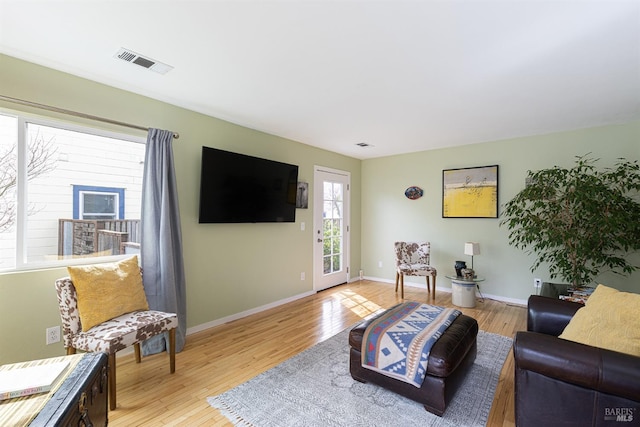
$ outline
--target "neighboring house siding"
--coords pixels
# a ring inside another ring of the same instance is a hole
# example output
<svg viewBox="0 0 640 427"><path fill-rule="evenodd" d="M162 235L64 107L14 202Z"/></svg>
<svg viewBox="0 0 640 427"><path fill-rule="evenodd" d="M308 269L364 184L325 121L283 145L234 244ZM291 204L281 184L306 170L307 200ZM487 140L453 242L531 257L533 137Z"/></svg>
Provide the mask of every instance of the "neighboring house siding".
<svg viewBox="0 0 640 427"><path fill-rule="evenodd" d="M124 190L125 219L140 219L140 204L144 154L145 148L144 144L120 140L60 129L54 129L30 124L37 127L38 135L46 140L54 138L55 153L51 158L54 167L52 171L29 181L27 190L29 211L27 223L27 262L41 262L57 258L58 244L58 219L73 219L73 185L120 188ZM11 268L15 254L15 232L0 233L0 269ZM36 127L30 130L31 135L36 135Z"/></svg>

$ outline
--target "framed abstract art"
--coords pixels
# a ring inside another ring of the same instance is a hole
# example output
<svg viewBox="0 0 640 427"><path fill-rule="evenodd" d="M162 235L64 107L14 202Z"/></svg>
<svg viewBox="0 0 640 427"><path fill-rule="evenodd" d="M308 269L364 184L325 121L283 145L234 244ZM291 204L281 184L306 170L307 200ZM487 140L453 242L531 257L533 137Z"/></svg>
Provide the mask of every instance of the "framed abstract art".
<svg viewBox="0 0 640 427"><path fill-rule="evenodd" d="M443 195L442 218L498 218L498 165L443 170Z"/></svg>

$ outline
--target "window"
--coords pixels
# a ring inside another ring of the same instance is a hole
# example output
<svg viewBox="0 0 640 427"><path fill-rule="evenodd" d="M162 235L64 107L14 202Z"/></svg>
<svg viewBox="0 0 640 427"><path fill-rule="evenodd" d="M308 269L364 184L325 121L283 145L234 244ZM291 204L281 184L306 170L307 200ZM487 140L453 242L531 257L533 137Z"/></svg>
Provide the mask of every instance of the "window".
<svg viewBox="0 0 640 427"><path fill-rule="evenodd" d="M141 191L145 149L144 139L59 123L0 112L0 270L37 268L63 263L67 265L72 258L118 255L124 253L123 248L139 245L139 228L141 204Z"/></svg>
<svg viewBox="0 0 640 427"><path fill-rule="evenodd" d="M124 188L113 188L89 186L73 185L73 219L124 219Z"/></svg>

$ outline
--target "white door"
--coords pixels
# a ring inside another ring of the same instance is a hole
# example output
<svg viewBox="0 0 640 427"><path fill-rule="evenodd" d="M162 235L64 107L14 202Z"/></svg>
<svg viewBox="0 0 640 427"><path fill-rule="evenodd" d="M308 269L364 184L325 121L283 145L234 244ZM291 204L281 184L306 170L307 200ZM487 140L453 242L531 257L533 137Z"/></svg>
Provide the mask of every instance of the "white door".
<svg viewBox="0 0 640 427"><path fill-rule="evenodd" d="M319 291L348 281L349 271L349 202L350 173L318 166L314 166L314 289Z"/></svg>

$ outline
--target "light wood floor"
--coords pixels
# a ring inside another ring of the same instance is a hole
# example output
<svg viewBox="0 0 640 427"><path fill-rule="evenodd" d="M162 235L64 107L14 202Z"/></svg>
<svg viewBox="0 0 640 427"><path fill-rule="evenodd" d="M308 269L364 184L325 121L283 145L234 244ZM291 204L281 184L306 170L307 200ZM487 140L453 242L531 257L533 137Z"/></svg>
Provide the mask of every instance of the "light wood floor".
<svg viewBox="0 0 640 427"><path fill-rule="evenodd" d="M117 387L117 409L109 413L110 426L230 426L228 422L219 412L208 405L206 398L226 391L273 367L309 347L339 332L379 309L389 307L401 301L392 284L364 281L339 286L276 308L188 336L184 350L176 355L176 374L170 375L167 353L145 357L140 365L135 363L133 353L118 358ZM476 318L482 330L512 337L516 331L526 329L526 308L489 300L478 303L474 309L460 309L466 314ZM513 391L513 360L511 352L507 358L500 377L488 423L489 426L514 426ZM426 288L405 287L405 299L427 302ZM434 305L451 306L451 293L438 292Z"/></svg>

